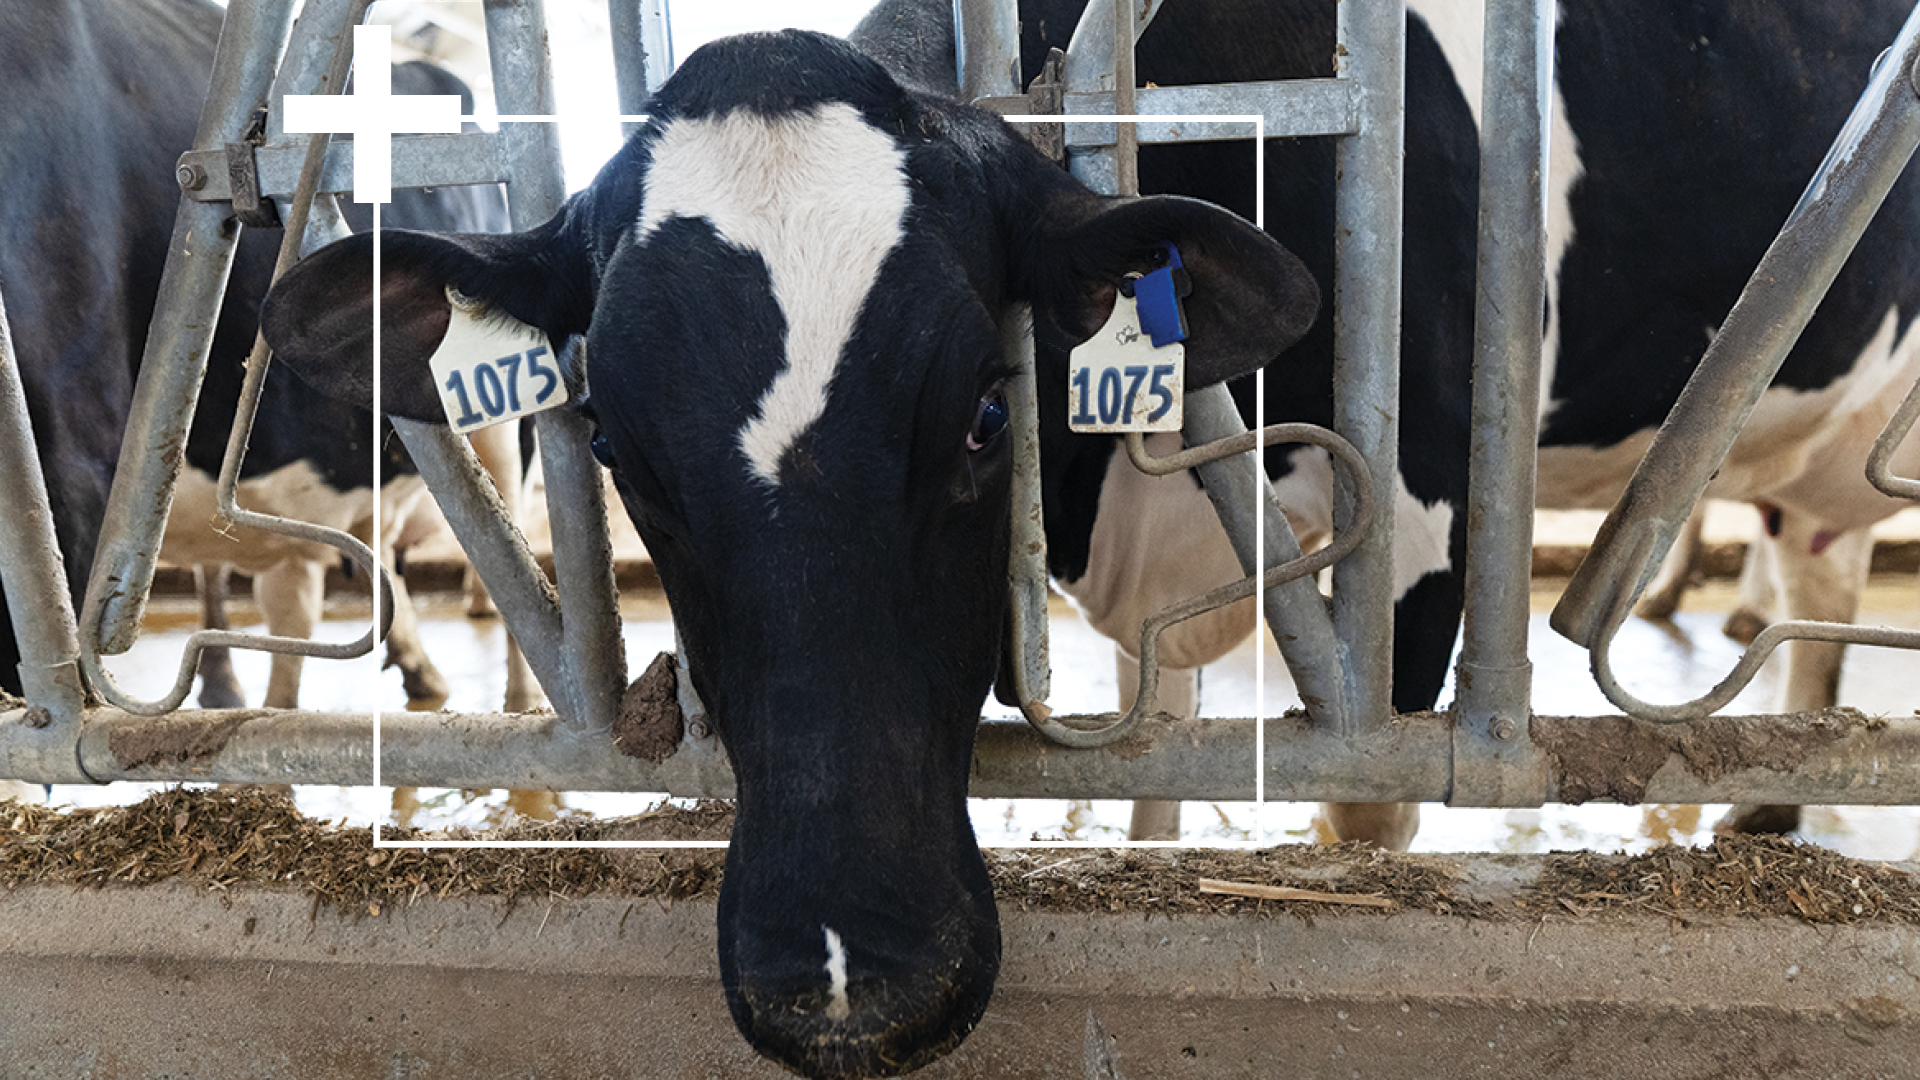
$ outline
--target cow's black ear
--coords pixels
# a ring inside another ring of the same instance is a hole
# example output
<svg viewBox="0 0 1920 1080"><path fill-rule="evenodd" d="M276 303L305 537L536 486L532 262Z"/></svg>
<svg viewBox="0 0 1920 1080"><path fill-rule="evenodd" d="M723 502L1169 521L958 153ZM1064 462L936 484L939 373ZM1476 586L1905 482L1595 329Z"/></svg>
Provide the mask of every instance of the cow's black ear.
<svg viewBox="0 0 1920 1080"><path fill-rule="evenodd" d="M1209 203L1180 197L1101 198L1076 186L1056 189L1044 204L1052 220L1039 228L1044 240L1023 279L1035 314L1036 331L1057 347L1072 348L1096 333L1111 312L1118 285L1129 273L1154 270L1157 250L1171 241L1191 277L1192 291L1183 301L1190 336L1185 343L1186 385L1197 388L1246 374L1267 364L1308 332L1319 308L1320 290L1302 262L1261 230L1231 212Z"/></svg>
<svg viewBox="0 0 1920 1080"><path fill-rule="evenodd" d="M390 415L431 423L445 420L427 363L449 326L451 308L446 292L449 287L544 330L555 342L584 331L591 314L590 288L580 260L567 257L561 230L554 223L529 232L503 235L432 234L386 229L381 235L382 407ZM262 308L262 331L277 357L323 395L364 408L371 408L373 377L373 235L357 233L324 248L291 267L273 286Z"/></svg>

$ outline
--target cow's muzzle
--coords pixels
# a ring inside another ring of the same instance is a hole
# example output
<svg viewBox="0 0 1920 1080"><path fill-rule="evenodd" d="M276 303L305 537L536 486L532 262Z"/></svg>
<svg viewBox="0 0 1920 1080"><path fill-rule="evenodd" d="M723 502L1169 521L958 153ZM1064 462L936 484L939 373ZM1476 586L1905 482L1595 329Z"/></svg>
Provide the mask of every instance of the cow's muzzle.
<svg viewBox="0 0 1920 1080"><path fill-rule="evenodd" d="M916 879L929 893L945 892L950 899L931 921L888 906L802 914L792 908L772 918L742 917L742 908L766 912L756 901L775 899L761 890L737 907L722 899L721 966L729 1007L740 1031L758 1052L813 1080L889 1077L916 1069L948 1053L971 1032L987 1006L998 972L1000 945L998 921L989 888L952 889L955 878L935 873ZM740 883L730 871L728 887Z"/></svg>

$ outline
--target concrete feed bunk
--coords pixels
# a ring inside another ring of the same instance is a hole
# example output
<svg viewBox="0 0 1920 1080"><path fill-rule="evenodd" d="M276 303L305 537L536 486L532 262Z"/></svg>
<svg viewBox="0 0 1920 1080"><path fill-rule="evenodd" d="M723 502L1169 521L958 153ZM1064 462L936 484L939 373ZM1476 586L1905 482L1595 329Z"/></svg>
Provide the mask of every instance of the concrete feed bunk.
<svg viewBox="0 0 1920 1080"><path fill-rule="evenodd" d="M1029 850L994 852L991 862L1005 923L1006 972L979 1030L927 1077L1084 1077L1089 1067L1088 1015L1106 1031L1112 1069L1125 1078L1323 1076L1409 1077L1893 1076L1920 1052L1920 885L1907 867L1857 862L1781 840L1737 839L1702 850L1663 848L1640 856L1389 856L1354 848L1281 848L1266 852ZM203 1078L487 1076L778 1077L733 1032L719 986L713 938L721 852L690 850L372 850L367 832L309 823L278 798L253 792L167 792L134 807L57 814L38 808L0 807L0 954L6 957L8 1004L0 1023L3 1075ZM618 821L519 827L520 839L695 839L726 835L729 815L719 808ZM1292 888L1327 900L1273 901L1201 893L1201 878L1235 889Z"/></svg>

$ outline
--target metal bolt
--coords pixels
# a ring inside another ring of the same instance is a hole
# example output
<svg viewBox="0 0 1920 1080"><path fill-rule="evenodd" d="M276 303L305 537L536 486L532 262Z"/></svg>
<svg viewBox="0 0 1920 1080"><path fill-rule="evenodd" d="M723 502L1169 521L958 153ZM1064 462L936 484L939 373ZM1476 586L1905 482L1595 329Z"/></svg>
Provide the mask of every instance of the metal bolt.
<svg viewBox="0 0 1920 1080"><path fill-rule="evenodd" d="M1500 717L1492 724L1492 733L1496 739L1503 741L1510 741L1517 735L1517 724L1511 717Z"/></svg>
<svg viewBox="0 0 1920 1080"><path fill-rule="evenodd" d="M21 722L25 727L36 729L44 729L50 725L53 718L50 710L43 706L31 706L23 715Z"/></svg>
<svg viewBox="0 0 1920 1080"><path fill-rule="evenodd" d="M203 168L193 163L183 163L176 169L176 177L179 185L183 190L192 191L201 189L207 183L207 176Z"/></svg>
<svg viewBox="0 0 1920 1080"><path fill-rule="evenodd" d="M694 719L689 722L687 728L689 737L696 740L708 738L710 734L709 724L703 719Z"/></svg>

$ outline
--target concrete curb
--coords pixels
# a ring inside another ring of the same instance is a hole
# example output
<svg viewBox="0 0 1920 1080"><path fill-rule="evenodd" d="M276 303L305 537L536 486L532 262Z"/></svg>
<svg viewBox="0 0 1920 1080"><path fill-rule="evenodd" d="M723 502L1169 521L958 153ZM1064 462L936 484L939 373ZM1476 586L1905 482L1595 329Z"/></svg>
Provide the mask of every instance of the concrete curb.
<svg viewBox="0 0 1920 1080"><path fill-rule="evenodd" d="M1652 915L1495 921L1412 913L1385 915L1316 909L1313 915L1155 917L1003 911L1004 971L992 1008L957 1054L917 1075L941 1078L1081 1078L1088 1012L1113 1036L1126 1078L1332 1077L1402 1078L1899 1077L1920 1059L1920 929L1898 926L1815 927L1777 918L1679 921ZM770 1078L786 1074L752 1057L728 1018L716 973L712 904L597 897L508 904L494 899L434 901L349 919L294 891L162 885L139 889L26 886L0 896L0 1078L560 1077ZM1537 859L1484 855L1454 860L1472 891L1499 897L1537 870Z"/></svg>

